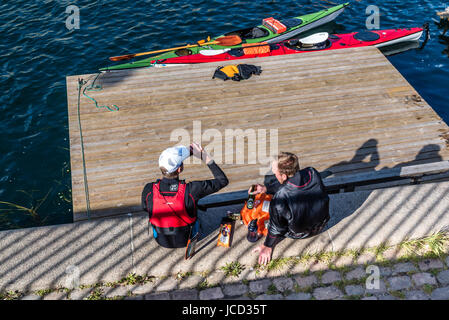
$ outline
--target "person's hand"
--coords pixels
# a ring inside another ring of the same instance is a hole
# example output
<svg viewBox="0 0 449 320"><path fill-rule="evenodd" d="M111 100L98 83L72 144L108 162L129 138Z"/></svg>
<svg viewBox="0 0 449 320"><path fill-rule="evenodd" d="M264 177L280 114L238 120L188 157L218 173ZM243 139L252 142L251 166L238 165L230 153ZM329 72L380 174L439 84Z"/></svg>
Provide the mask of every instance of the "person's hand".
<svg viewBox="0 0 449 320"><path fill-rule="evenodd" d="M267 188L263 185L259 184L256 185L256 190L252 192L251 193L251 189L252 187L249 188L248 193L250 195L256 194L265 193L267 192Z"/></svg>
<svg viewBox="0 0 449 320"><path fill-rule="evenodd" d="M192 143L190 146L191 150L192 148L192 153L195 157L200 159L208 163L212 160L211 158L205 150L197 143Z"/></svg>
<svg viewBox="0 0 449 320"><path fill-rule="evenodd" d="M258 261L259 265L264 265L268 264L271 260L272 248L266 246L262 244L254 249L252 252L255 253L259 253L259 256Z"/></svg>

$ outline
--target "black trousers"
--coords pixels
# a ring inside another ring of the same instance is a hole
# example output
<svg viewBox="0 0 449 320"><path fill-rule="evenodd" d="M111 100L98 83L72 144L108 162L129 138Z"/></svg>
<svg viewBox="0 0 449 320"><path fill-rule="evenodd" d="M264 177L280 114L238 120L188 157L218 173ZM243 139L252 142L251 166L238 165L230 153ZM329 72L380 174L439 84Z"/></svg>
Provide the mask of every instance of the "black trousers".
<svg viewBox="0 0 449 320"><path fill-rule="evenodd" d="M330 219L330 217L327 217L326 219L321 222L316 224L309 229L309 230L299 233L294 233L289 231L286 235L288 237L294 239L303 239L314 236L322 232L322 231L325 227Z"/></svg>

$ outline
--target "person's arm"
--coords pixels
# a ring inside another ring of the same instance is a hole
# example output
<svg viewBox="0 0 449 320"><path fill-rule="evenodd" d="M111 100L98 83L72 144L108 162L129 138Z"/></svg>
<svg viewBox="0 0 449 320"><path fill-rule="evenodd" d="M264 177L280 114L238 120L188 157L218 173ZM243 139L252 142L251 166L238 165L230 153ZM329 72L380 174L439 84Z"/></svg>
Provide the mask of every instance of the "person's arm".
<svg viewBox="0 0 449 320"><path fill-rule="evenodd" d="M267 236L264 242L264 246L271 248L273 248L278 242L284 238L284 236L288 231L288 220L283 216L289 212L289 208L283 199L281 199L274 197L270 203L270 207L269 211L270 213L270 217Z"/></svg>
<svg viewBox="0 0 449 320"><path fill-rule="evenodd" d="M267 174L264 179L264 184L266 187L266 191L265 193L273 195L277 192L282 185L281 185L277 179L274 174Z"/></svg>
<svg viewBox="0 0 449 320"><path fill-rule="evenodd" d="M190 182L190 191L192 196L196 201L206 196L216 192L228 185L229 182L227 177L218 165L212 160L207 164L214 177L214 179L198 181L194 181Z"/></svg>
<svg viewBox="0 0 449 320"><path fill-rule="evenodd" d="M258 263L261 265L265 265L269 263L271 259L273 249L284 238L284 234L288 231L288 222L280 213L284 212L281 210L288 210L283 200L275 197L270 201L270 219L267 236L263 244L255 248L253 252L259 253Z"/></svg>
<svg viewBox="0 0 449 320"><path fill-rule="evenodd" d="M216 192L225 187L229 183L228 179L224 173L221 169L208 154L205 150L204 150L198 145L192 143L193 151L193 155L203 160L211 171L214 177L214 179L199 181L193 181L189 183L190 192L195 201L199 200L201 198Z"/></svg>
<svg viewBox="0 0 449 320"><path fill-rule="evenodd" d="M264 193L268 194L273 195L277 192L282 185L278 182L276 178L273 178L276 180L267 180L267 177L265 177L264 184L256 184L256 190L253 192L251 192L251 186L247 193L250 194L255 194Z"/></svg>
<svg viewBox="0 0 449 320"><path fill-rule="evenodd" d="M153 183L149 183L147 184L146 184L142 192L142 196L141 201L142 209L150 214L151 214L152 210L152 199Z"/></svg>
<svg viewBox="0 0 449 320"><path fill-rule="evenodd" d="M264 184L257 184L256 186L256 190L253 192L251 192L251 186L248 192L250 194L255 194L264 193L272 195L276 194L279 189L281 188L282 184L277 180L276 176L272 173L270 174L266 174L264 178Z"/></svg>

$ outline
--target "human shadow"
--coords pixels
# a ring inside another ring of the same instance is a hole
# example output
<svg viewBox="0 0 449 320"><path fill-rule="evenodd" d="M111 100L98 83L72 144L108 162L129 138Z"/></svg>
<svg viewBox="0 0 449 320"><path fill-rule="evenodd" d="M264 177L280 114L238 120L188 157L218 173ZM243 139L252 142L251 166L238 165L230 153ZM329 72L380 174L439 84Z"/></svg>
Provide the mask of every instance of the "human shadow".
<svg viewBox="0 0 449 320"><path fill-rule="evenodd" d="M322 176L323 178L331 176L340 176L345 174L364 171L375 171L374 167L377 167L380 163L380 158L377 147L379 142L375 139L369 139L360 146L356 151L354 155L350 160L346 161L339 162L329 167L322 171ZM368 159L368 162L363 160Z"/></svg>
<svg viewBox="0 0 449 320"><path fill-rule="evenodd" d="M430 144L423 146L413 160L400 163L392 167L385 166L377 171L376 168L380 163L381 159L377 148L378 142L376 139L369 139L357 149L354 156L351 160L337 163L324 170L325 176L341 176L345 174L352 174L355 172L363 173L378 172L380 176L385 170L398 169L414 165L432 163L444 160L439 153L441 149L439 145L434 144ZM374 189L380 188L380 186L376 187L373 179L371 187L364 190L359 190L357 197L352 197L344 202L330 204L339 206L333 209L334 214L328 224L328 228L334 226L347 217L351 215L364 204ZM399 175L400 171L399 169L396 176L385 178L385 182L400 180L404 178ZM346 191L354 191L357 184L343 188ZM360 181L359 186L367 185ZM408 184L412 184L411 180ZM338 196L340 198L345 196Z"/></svg>
<svg viewBox="0 0 449 320"><path fill-rule="evenodd" d="M327 177L340 175L347 174L348 167L354 168L359 171L363 170L364 171L374 168L379 165L380 161L379 154L377 150L377 146L378 142L376 139L369 139L364 143L357 149L353 158L348 161L343 161L335 164L331 166L320 172L321 179L326 179ZM264 184L267 188L276 190L280 187L280 183L279 183L274 175L271 171L264 176ZM362 161L367 158L369 158L368 162Z"/></svg>
<svg viewBox="0 0 449 320"><path fill-rule="evenodd" d="M330 166L322 171L321 174L323 181L326 186L326 178L337 177L350 173L375 171L375 168L380 164L380 158L378 150L378 141L375 139L369 139L362 144L355 152L354 156L350 160L342 161ZM350 216L360 208L365 202L371 193L370 191L364 192L357 197L352 197L342 201L338 200L342 196L332 195L337 191L327 186L325 190L329 193L330 199L330 209L331 215L328 223L322 232L324 232L336 225L342 220ZM354 186L349 186L343 189L346 191L354 191Z"/></svg>
<svg viewBox="0 0 449 320"><path fill-rule="evenodd" d="M432 163L435 162L442 161L443 159L439 153L441 149L440 145L434 144L428 144L421 148L420 150L414 159L408 162L403 162L393 167L394 168L400 168L413 165ZM389 167L385 167L380 170L389 169Z"/></svg>

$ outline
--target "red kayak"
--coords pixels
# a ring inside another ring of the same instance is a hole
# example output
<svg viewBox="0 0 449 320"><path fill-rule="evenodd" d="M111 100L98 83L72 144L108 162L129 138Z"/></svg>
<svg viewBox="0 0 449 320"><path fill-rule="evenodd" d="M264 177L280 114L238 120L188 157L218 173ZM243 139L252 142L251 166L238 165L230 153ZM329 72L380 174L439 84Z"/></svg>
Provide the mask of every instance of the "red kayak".
<svg viewBox="0 0 449 320"><path fill-rule="evenodd" d="M340 34L330 35L324 32L315 34L306 38L298 39L291 39L275 44L268 44L264 43L252 44L239 48L215 50L202 50L200 53L154 61L154 63L165 65L172 64L188 64L214 62L281 55L320 51L333 50L344 48L351 48L369 46L381 47L403 42L414 41L419 40L423 32L423 28L409 28L407 29L394 29L356 32L345 34Z"/></svg>

